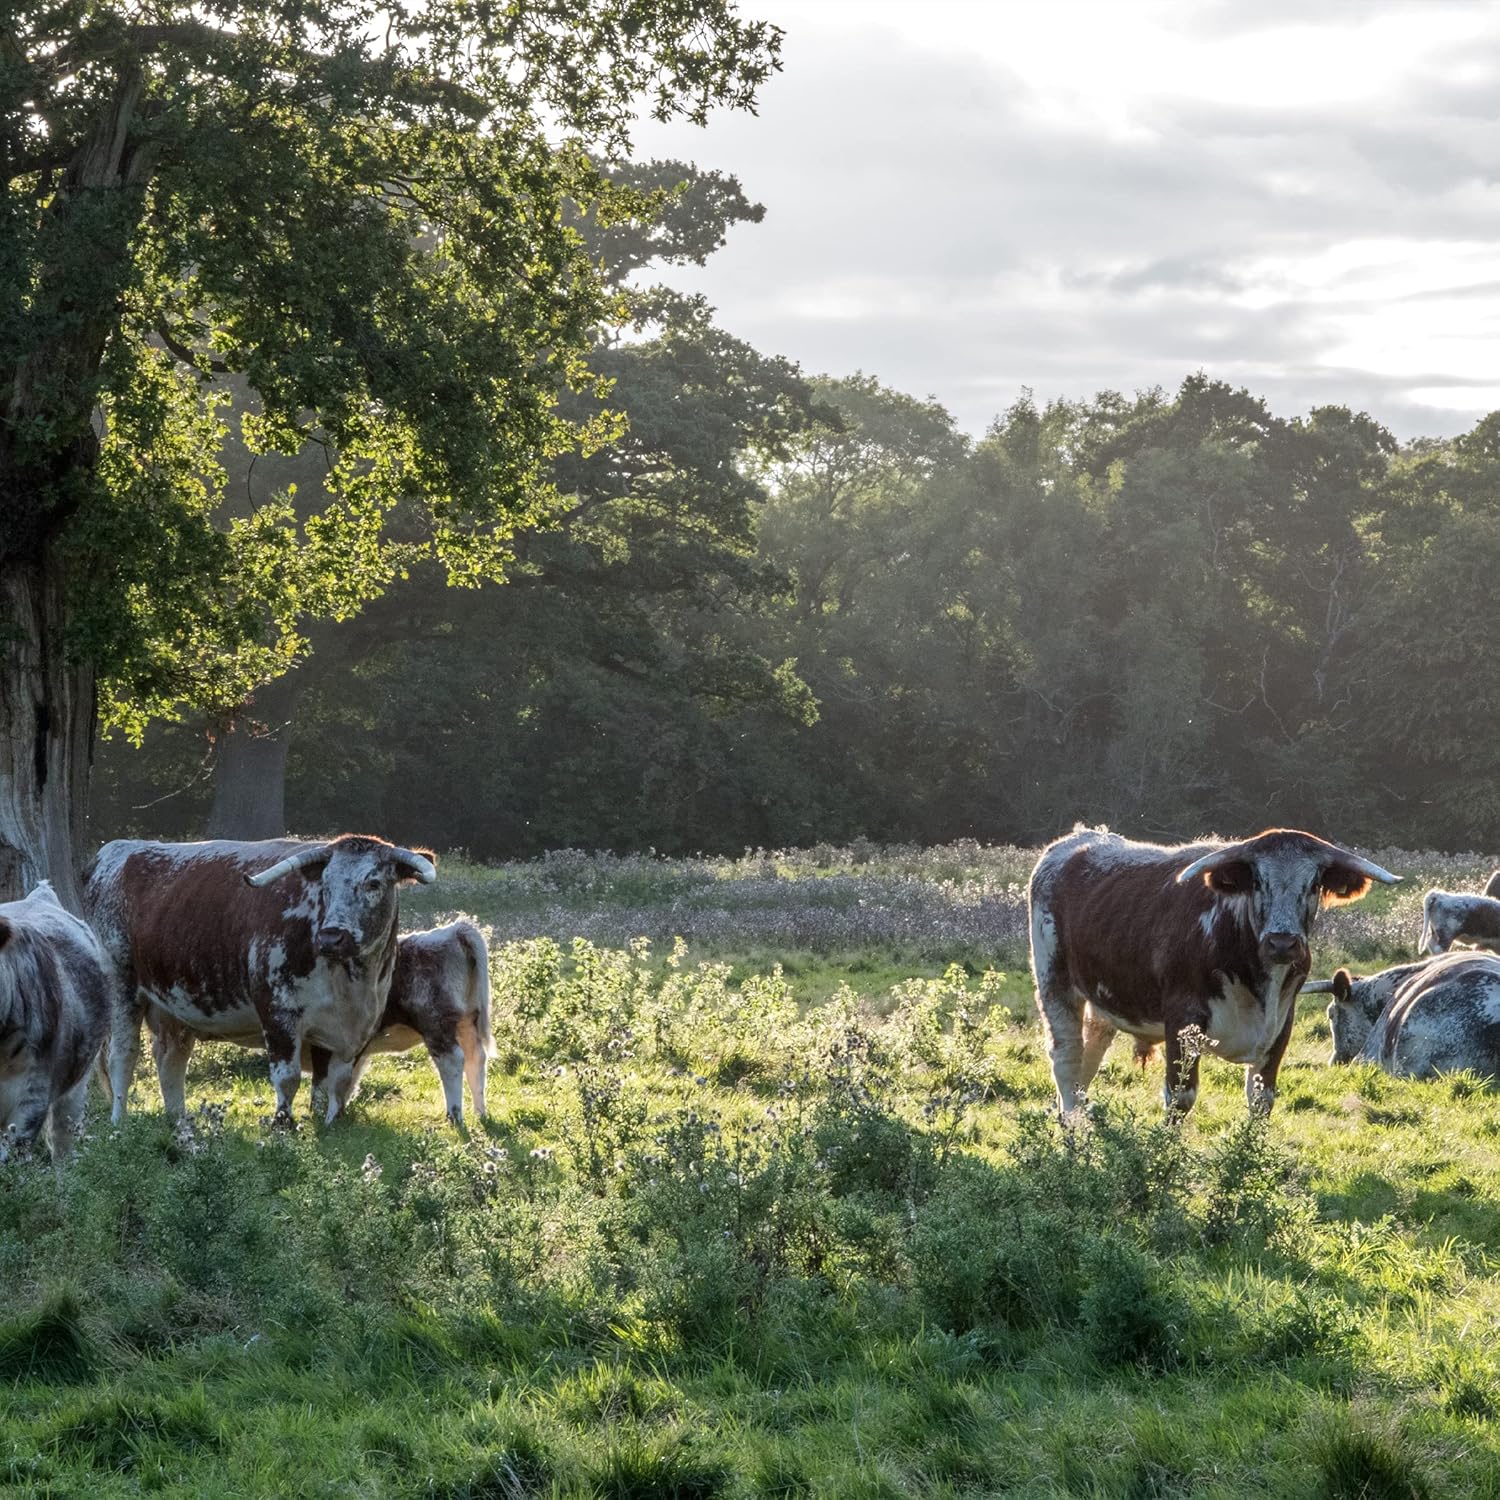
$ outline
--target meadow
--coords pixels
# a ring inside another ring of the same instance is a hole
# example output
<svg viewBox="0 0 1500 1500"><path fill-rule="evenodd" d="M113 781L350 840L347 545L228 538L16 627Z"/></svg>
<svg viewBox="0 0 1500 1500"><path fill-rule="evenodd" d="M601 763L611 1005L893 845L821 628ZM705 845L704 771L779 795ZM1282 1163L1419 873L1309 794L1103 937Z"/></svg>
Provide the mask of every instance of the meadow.
<svg viewBox="0 0 1500 1500"><path fill-rule="evenodd" d="M1427 1497L1500 1494L1500 1094L1464 1074L1425 1084L1331 1066L1322 997L1304 998L1271 1120L1246 1116L1239 1070L1207 1059L1198 1106L1180 1128L1161 1119L1159 1061L1140 1071L1123 1041L1105 1061L1087 1126L1060 1128L1026 968L1024 884L1036 851L963 845L929 849L856 846L691 861L564 852L504 867L444 859L438 885L405 898L408 927L468 911L491 930L497 1042L489 1119L461 1137L444 1126L438 1081L420 1052L376 1061L345 1122L269 1134L270 1088L258 1053L202 1047L189 1074L190 1122L166 1122L144 1065L119 1130L96 1099L80 1155L62 1170L15 1162L0 1168L0 1493L30 1496L767 1497L1192 1496ZM1413 951L1426 887L1478 888L1496 859L1370 849L1407 882L1322 918L1313 973L1373 969Z"/></svg>

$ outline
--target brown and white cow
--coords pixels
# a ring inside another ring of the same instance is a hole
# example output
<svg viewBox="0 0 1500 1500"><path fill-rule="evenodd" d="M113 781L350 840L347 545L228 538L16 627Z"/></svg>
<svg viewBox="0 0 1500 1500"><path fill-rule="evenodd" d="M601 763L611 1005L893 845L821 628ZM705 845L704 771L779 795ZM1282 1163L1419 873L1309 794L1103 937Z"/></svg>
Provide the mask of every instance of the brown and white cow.
<svg viewBox="0 0 1500 1500"><path fill-rule="evenodd" d="M29 1153L45 1124L53 1161L60 1160L70 1148L83 1112L89 1072L105 1038L113 980L106 956L89 926L62 906L48 881L43 881L22 900L0 904L0 1159L10 1152Z"/></svg>
<svg viewBox="0 0 1500 1500"><path fill-rule="evenodd" d="M1425 893L1423 905L1423 922L1419 943L1419 950L1427 954L1439 954L1447 951L1457 942L1492 950L1500 949L1500 899L1489 895L1456 892L1434 889Z"/></svg>
<svg viewBox="0 0 1500 1500"><path fill-rule="evenodd" d="M1106 830L1079 827L1044 850L1029 883L1032 966L1061 1109L1067 1115L1077 1109L1117 1029L1147 1043L1166 1042L1166 1107L1185 1112L1197 1098L1199 1035L1209 1051L1246 1067L1246 1095L1253 1107L1270 1108L1280 1062L1290 1036L1297 993L1310 968L1309 935L1320 906L1361 898L1374 880L1392 884L1400 878L1361 856L1303 832L1276 829L1239 842L1208 841L1173 847L1130 841Z"/></svg>
<svg viewBox="0 0 1500 1500"><path fill-rule="evenodd" d="M490 1020L491 996L488 947L482 932L471 922L461 918L439 928L407 934L399 939L395 972L387 1002L376 1033L356 1060L349 1098L355 1094L372 1057L377 1053L404 1051L424 1043L442 1084L448 1121L461 1128L465 1075L474 1110L481 1119L486 1113L486 1068L495 1051ZM327 1056L320 1050L313 1053L313 1089L322 1088Z"/></svg>
<svg viewBox="0 0 1500 1500"><path fill-rule="evenodd" d="M1377 998L1370 980L1353 980L1341 969L1330 983L1335 998L1328 1007L1335 1037L1334 1062L1356 1060L1375 1063L1396 1077L1431 1078L1443 1073L1467 1070L1500 1079L1500 955L1462 951L1385 972L1399 978L1397 988L1372 1022L1367 1014ZM1358 1050L1349 1051L1363 1024L1365 1032Z"/></svg>
<svg viewBox="0 0 1500 1500"><path fill-rule="evenodd" d="M328 1121L336 1118L352 1087L355 1061L376 1031L387 1000L396 961L399 882L431 883L437 876L432 856L361 834L322 841L158 843L122 839L103 846L86 880L88 912L121 976L112 1023L109 1066L115 1120L122 1118L138 1051L140 1023L149 1008L163 1105L174 1115L185 1112L185 1072L196 1039L226 1040L267 1049L279 1125L290 1125L303 1045L323 1048L330 1055Z"/></svg>

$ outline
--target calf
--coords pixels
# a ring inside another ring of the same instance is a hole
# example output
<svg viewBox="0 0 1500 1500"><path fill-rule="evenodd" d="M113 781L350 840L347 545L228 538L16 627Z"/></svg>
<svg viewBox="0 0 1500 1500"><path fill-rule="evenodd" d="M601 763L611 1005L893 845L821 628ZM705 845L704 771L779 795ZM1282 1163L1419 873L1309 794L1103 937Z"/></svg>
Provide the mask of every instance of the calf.
<svg viewBox="0 0 1500 1500"><path fill-rule="evenodd" d="M60 904L49 882L43 881L22 900L0 905L0 1159L10 1150L28 1154L45 1124L53 1160L60 1160L68 1151L81 1121L90 1069L106 1033L112 978L104 952L90 928Z"/></svg>
<svg viewBox="0 0 1500 1500"><path fill-rule="evenodd" d="M486 1067L495 1050L491 1031L489 954L484 936L471 921L458 920L439 928L410 934L399 939L395 971L385 1008L376 1033L355 1062L352 1098L374 1053L409 1050L420 1042L425 1045L443 1086L448 1121L461 1128L464 1075L476 1115L485 1117ZM326 1054L313 1053L313 1088L320 1088Z"/></svg>
<svg viewBox="0 0 1500 1500"><path fill-rule="evenodd" d="M1456 941L1491 950L1500 949L1500 899L1487 895L1450 892L1434 888L1425 894L1423 906L1423 924L1418 946L1425 954L1446 953Z"/></svg>
<svg viewBox="0 0 1500 1500"><path fill-rule="evenodd" d="M266 1047L276 1099L276 1124L289 1126L304 1046L328 1053L328 1121L336 1117L352 1088L354 1063L374 1034L385 1007L395 966L400 882L436 880L432 856L358 834L321 841L211 842L180 844L120 840L103 846L87 878L86 897L90 915L120 975L109 1051L115 1120L122 1117L138 1048L141 1021L149 1012L162 1099L169 1113L183 1114L186 1067L196 1039L205 1038Z"/></svg>
<svg viewBox="0 0 1500 1500"><path fill-rule="evenodd" d="M1470 1070L1492 1078L1500 1077L1500 956L1465 951L1448 954L1419 966L1400 984L1371 1027L1357 1055L1359 1060L1378 1063L1384 1070L1398 1077L1429 1078L1447 1072ZM1337 988L1332 1007L1357 1005L1353 997L1341 1002Z"/></svg>
<svg viewBox="0 0 1500 1500"><path fill-rule="evenodd" d="M1316 980L1304 984L1302 994L1330 993L1333 997L1326 1010L1331 1029L1333 1050L1329 1060L1331 1064L1347 1064L1359 1055L1375 1025L1397 991L1406 981L1433 963L1430 957L1397 965L1365 978L1352 977L1347 969L1338 969L1330 980Z"/></svg>
<svg viewBox="0 0 1500 1500"><path fill-rule="evenodd" d="M1166 1107L1183 1112L1195 1101L1201 1045L1246 1066L1245 1090L1252 1107L1269 1108L1293 1019L1296 995L1309 969L1309 935L1320 906L1359 899L1375 881L1391 884L1400 878L1351 851L1297 830L1269 830L1249 840L1168 847L1131 841L1102 829L1080 828L1046 848L1029 880L1031 961L1060 1107L1065 1115L1075 1111L1117 1029L1147 1043L1166 1042Z"/></svg>

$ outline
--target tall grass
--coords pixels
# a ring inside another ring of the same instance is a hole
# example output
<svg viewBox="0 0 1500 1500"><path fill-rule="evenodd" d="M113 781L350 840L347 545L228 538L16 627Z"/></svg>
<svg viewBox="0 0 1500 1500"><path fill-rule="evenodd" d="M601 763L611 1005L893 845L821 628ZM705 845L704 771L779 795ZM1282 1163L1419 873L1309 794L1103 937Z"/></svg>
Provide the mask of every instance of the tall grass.
<svg viewBox="0 0 1500 1500"><path fill-rule="evenodd" d="M160 1117L143 1073L123 1128L93 1114L78 1158L66 1167L0 1166L0 1488L23 1494L538 1496L1480 1494L1500 1470L1490 1417L1500 1406L1500 1359L1483 1333L1500 1315L1492 1246L1500 1240L1500 1099L1469 1079L1429 1086L1330 1067L1319 1007L1303 1005L1271 1121L1247 1116L1237 1078L1208 1061L1198 1110L1182 1128L1160 1118L1157 1080L1120 1056L1105 1063L1088 1124L1061 1129L1025 978L1008 954L938 931L922 973L892 974L887 938L841 939L803 967L746 973L745 958L799 891L838 902L948 903L1020 889L1029 852L835 851L668 864L571 856L492 872L445 861L446 895L501 926L493 951L498 1071L493 1119L464 1138L444 1128L437 1082L418 1055L378 1060L348 1122L282 1137L262 1131L269 1085L255 1055L208 1047L190 1077L191 1122L175 1129ZM659 933L703 908L710 885L743 927L705 944L503 935L567 901L624 924L650 907ZM1384 912L1399 926L1427 878L1461 885L1452 868L1385 853L1382 861L1420 876ZM1329 921L1330 949L1380 941ZM890 932L880 912L845 931Z"/></svg>

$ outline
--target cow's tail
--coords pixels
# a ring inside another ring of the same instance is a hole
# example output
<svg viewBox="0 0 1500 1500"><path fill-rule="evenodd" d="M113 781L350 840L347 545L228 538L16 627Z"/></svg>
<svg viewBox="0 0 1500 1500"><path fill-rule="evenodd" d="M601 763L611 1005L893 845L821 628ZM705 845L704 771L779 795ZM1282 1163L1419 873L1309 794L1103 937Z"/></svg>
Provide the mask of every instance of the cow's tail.
<svg viewBox="0 0 1500 1500"><path fill-rule="evenodd" d="M468 960L470 972L469 976L468 995L482 1052L487 1062L494 1057L495 1049L491 1024L491 983L488 947L482 932L473 923L463 922L459 926L459 938Z"/></svg>

